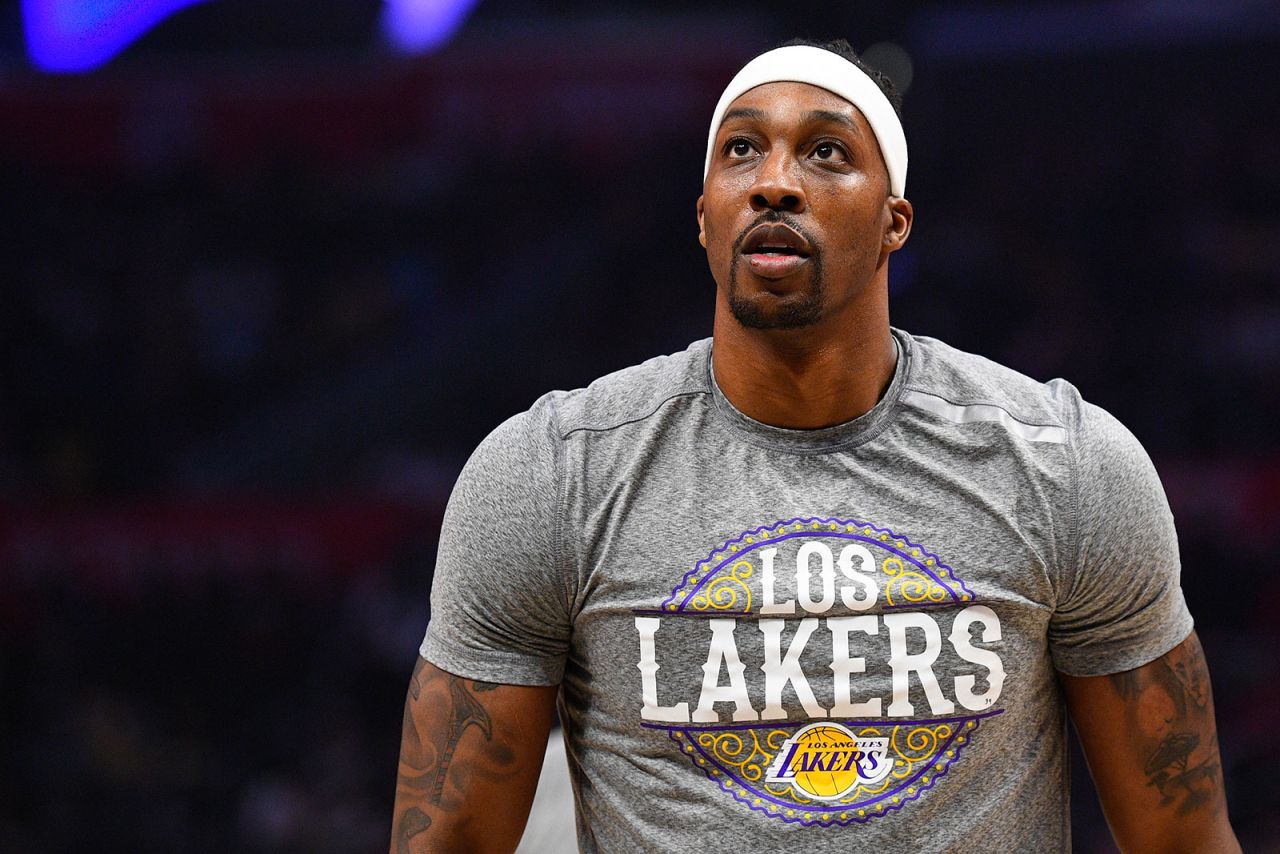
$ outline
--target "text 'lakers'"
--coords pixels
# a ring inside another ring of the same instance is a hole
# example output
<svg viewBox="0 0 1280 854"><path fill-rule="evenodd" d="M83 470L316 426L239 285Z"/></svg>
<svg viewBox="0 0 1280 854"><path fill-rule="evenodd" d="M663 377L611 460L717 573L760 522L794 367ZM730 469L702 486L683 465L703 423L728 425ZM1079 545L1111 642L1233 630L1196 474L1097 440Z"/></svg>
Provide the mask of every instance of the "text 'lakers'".
<svg viewBox="0 0 1280 854"><path fill-rule="evenodd" d="M881 601L881 593L900 576L900 558L888 557L886 572L863 544L844 545L838 555L823 542L812 540L797 545L794 575L780 576L775 570L776 548L736 557L740 579L761 570L751 586L758 607L728 615L686 611L670 616L636 616L642 696L641 718L662 723L704 723L788 720L783 693L810 718L908 718L921 713L913 699L926 701L931 715L953 714L958 705L972 711L988 711L999 698L1005 677L1003 662L992 646L1001 643L1000 619L990 607L958 601L939 601L940 608L913 610L903 599ZM873 753L862 747L843 746L822 760L824 764L843 763L853 768ZM691 645L706 643L699 686L682 677L699 659L690 660ZM795 754L817 761L814 747ZM658 674L665 662L674 665L662 679ZM664 645L662 638L673 630L679 635ZM779 592L787 582L795 582L788 593ZM686 690L689 698L670 702ZM755 666L748 680L748 661Z"/></svg>

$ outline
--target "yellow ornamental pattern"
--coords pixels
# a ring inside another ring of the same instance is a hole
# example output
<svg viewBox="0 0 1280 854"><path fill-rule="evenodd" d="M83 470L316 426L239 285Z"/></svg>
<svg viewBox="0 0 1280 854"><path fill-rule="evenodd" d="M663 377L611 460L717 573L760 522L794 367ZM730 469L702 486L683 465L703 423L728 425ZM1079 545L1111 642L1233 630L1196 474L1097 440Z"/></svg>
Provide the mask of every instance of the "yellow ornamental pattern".
<svg viewBox="0 0 1280 854"><path fill-rule="evenodd" d="M727 572L718 573L698 595L694 596L690 603L689 610L698 611L714 611L751 613L752 595L748 580L755 571L751 563L745 560L739 560L730 566Z"/></svg>
<svg viewBox="0 0 1280 854"><path fill-rule="evenodd" d="M759 566L764 548L784 548L778 561L791 560L790 555L805 542L816 540L828 543L834 552L853 542L869 547L875 555L875 574L879 576L885 608L926 607L974 601L974 595L957 574L934 555L907 538L867 523L834 519L800 518L759 527L721 544L686 573L662 604L662 611L750 615L761 599ZM792 566L778 566L779 578L792 572Z"/></svg>
<svg viewBox="0 0 1280 854"><path fill-rule="evenodd" d="M982 721L1001 712L991 712L976 716L940 722L908 722L896 725L873 723L846 726L857 738L886 737L893 768L885 778L874 784L859 784L837 799L813 797L803 786L814 787L814 781L801 775L792 783L767 782L766 770L786 747L796 730L756 725L732 730L702 731L670 727L667 733L696 766L733 797L754 809L786 821L808 825L845 824L865 821L898 809L919 797L948 772Z"/></svg>
<svg viewBox="0 0 1280 854"><path fill-rule="evenodd" d="M923 573L907 569L904 561L897 557L886 557L881 564L881 570L890 580L884 591L887 605L894 606L904 603L918 604L925 603L945 603L951 596L950 591ZM962 593L960 598L967 601L968 595Z"/></svg>

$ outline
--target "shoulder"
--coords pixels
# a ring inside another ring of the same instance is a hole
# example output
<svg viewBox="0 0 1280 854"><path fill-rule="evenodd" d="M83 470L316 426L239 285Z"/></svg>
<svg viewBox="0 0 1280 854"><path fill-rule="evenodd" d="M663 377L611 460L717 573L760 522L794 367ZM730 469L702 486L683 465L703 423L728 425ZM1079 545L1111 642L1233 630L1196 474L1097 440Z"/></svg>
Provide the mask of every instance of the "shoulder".
<svg viewBox="0 0 1280 854"><path fill-rule="evenodd" d="M903 403L955 423L999 421L1012 433L1034 442L1052 444L1073 444L1089 419L1103 418L1119 424L1102 409L1084 401L1076 388L1065 379L1057 378L1042 382L983 356L961 350L928 336L908 336L911 341L911 365L903 395Z"/></svg>
<svg viewBox="0 0 1280 854"><path fill-rule="evenodd" d="M662 409L665 404L679 398L710 393L706 364L710 351L710 339L703 339L676 353L653 357L641 363L604 375L583 388L546 392L526 410L512 416L496 427L479 445L468 463L468 467L489 466L513 470L542 454L549 463L558 452L557 446L576 433L609 431L617 427L642 420Z"/></svg>
<svg viewBox="0 0 1280 854"><path fill-rule="evenodd" d="M1106 409L1084 400L1074 385L1060 378L1042 382L979 355L965 352L932 338L911 336L912 362L902 401L960 429L973 422L1000 422L1006 434L1026 440L1025 447L1040 448L1064 445L1077 490L1083 494L1082 502L1097 498L1101 504L1081 508L1086 515L1100 506L1141 491L1152 495L1152 506L1163 503L1154 499L1160 484L1148 454L1134 434Z"/></svg>
<svg viewBox="0 0 1280 854"><path fill-rule="evenodd" d="M660 410L665 404L679 398L710 393L706 367L710 351L710 339L701 339L680 352L653 357L639 364L605 375L583 388L548 393L538 400L525 415L539 423L546 423L551 433L562 440L576 433L608 431L620 426L642 420Z"/></svg>
<svg viewBox="0 0 1280 854"><path fill-rule="evenodd" d="M585 387L567 391L558 390L545 393L527 409L503 421L473 450L456 483L452 501L461 504L471 495L478 502L496 502L502 496L538 494L549 500L565 473L567 441L576 436L614 435L615 428L640 422L661 411L672 400L709 393L706 365L711 339L704 339L677 353L657 357L602 377Z"/></svg>

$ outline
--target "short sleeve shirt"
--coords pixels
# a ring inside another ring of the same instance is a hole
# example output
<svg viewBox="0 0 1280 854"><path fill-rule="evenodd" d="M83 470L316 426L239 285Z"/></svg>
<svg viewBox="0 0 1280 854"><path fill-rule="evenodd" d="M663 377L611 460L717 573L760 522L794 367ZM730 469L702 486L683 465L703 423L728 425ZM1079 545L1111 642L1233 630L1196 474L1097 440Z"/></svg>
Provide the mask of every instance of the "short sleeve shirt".
<svg viewBox="0 0 1280 854"><path fill-rule="evenodd" d="M469 678L523 685L559 685L583 851L1044 851L1070 848L1065 718L1054 671L1087 677L1131 669L1159 657L1185 638L1193 626L1181 592L1175 527L1157 475L1141 445L1118 421L1061 380L1040 383L976 355L894 329L899 359L889 388L874 409L849 423L813 431L763 425L734 408L714 382L710 339L600 379L583 390L550 393L494 431L472 455L454 489L443 523L424 657L443 669Z"/></svg>

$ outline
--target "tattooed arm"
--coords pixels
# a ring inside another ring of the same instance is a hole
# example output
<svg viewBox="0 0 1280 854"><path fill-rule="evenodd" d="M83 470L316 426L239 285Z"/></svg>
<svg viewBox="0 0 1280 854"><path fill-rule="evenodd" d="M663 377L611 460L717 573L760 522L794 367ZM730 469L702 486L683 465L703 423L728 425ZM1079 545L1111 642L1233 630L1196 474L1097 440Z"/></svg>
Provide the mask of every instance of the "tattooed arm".
<svg viewBox="0 0 1280 854"><path fill-rule="evenodd" d="M1101 677L1060 676L1069 710L1083 746L1111 831L1122 851L1236 852L1240 849L1228 820L1208 670L1195 632L1163 657L1133 670Z"/></svg>
<svg viewBox="0 0 1280 854"><path fill-rule="evenodd" d="M557 688L498 685L456 677L418 658L406 699L391 843L391 854L416 854L439 851L513 851L520 840L534 794L553 717Z"/></svg>

